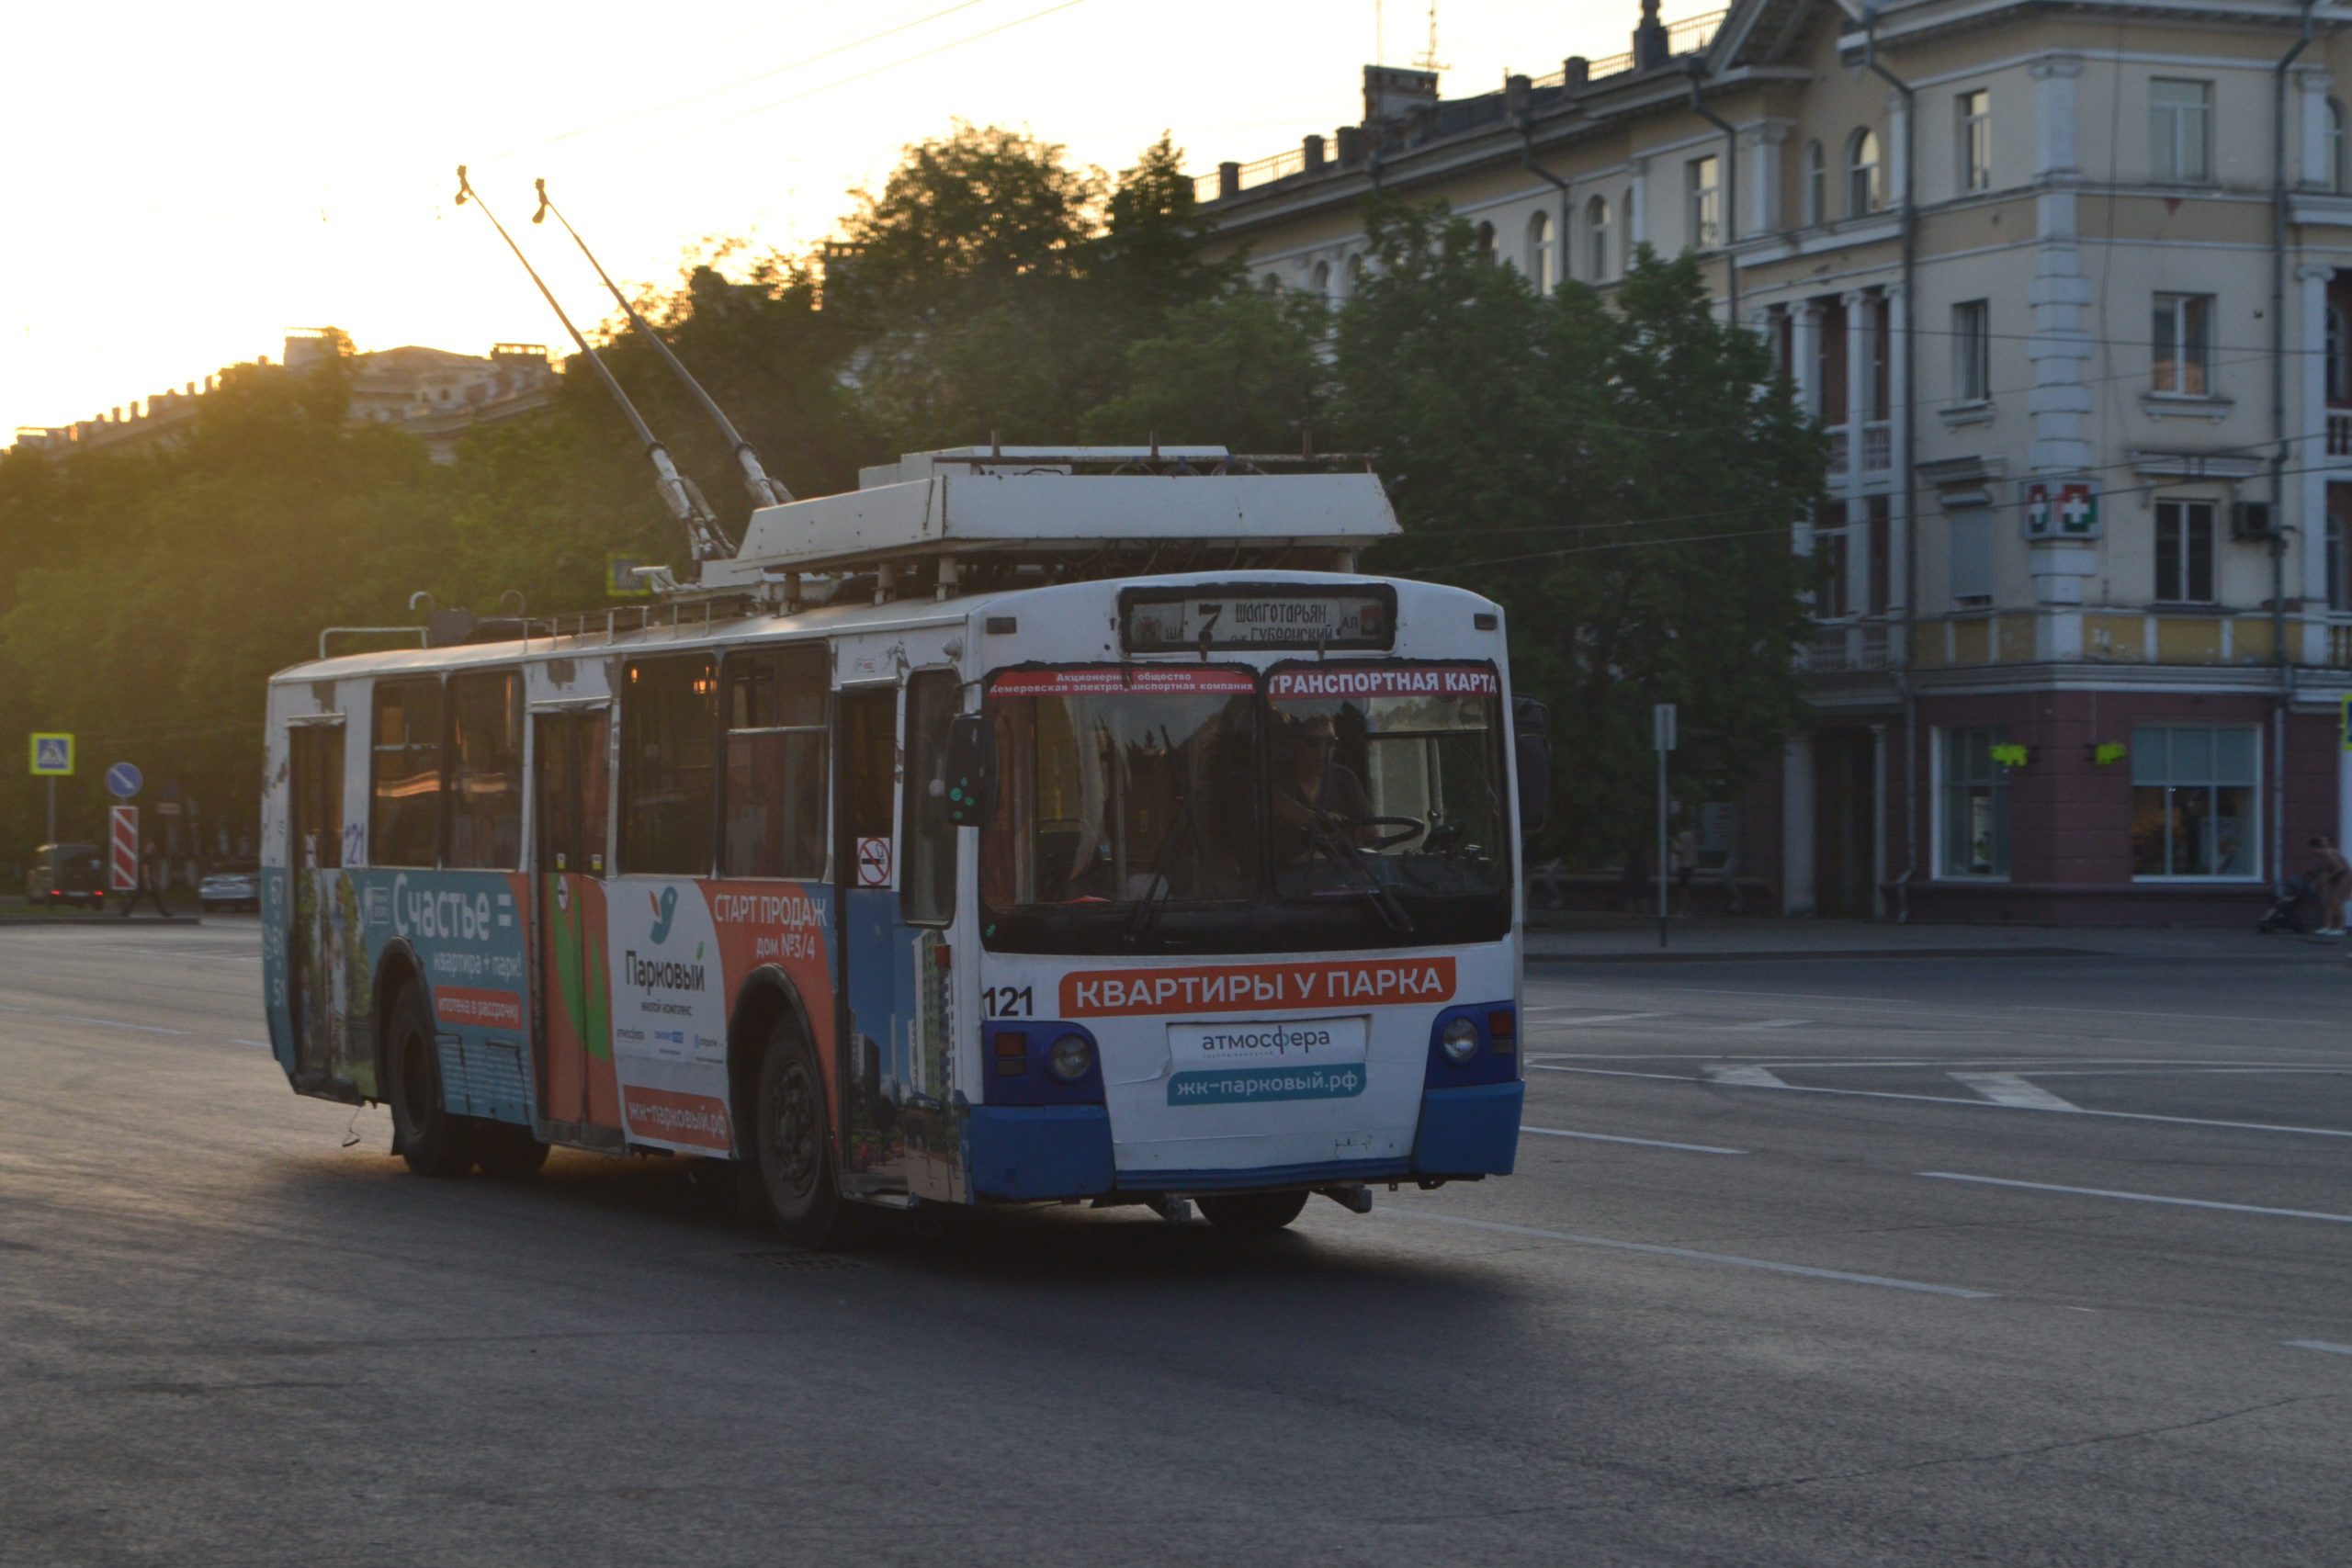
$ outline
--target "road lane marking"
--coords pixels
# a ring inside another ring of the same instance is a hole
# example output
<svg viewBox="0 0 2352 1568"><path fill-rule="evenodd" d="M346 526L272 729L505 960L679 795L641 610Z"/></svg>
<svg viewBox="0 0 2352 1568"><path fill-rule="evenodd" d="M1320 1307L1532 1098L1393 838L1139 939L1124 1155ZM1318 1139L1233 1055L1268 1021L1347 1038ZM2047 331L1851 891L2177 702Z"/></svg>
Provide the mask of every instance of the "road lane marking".
<svg viewBox="0 0 2352 1568"><path fill-rule="evenodd" d="M86 1016L57 1013L49 1015L56 1020L169 1036L185 1036L187 1032L183 1030L145 1025L120 1021Z"/></svg>
<svg viewBox="0 0 2352 1568"><path fill-rule="evenodd" d="M2004 1105L1993 1100L1894 1091L1842 1089L1777 1082L1768 1085L1741 1078L1698 1078L1688 1075L1572 1066L1554 1063L1529 1061L1528 1069L1593 1076L1607 1076L1736 1088L1774 1088L1790 1092L1911 1101L1951 1107L2032 1111L2037 1107ZM2276 1124L2075 1107L2070 1114L2225 1129L2345 1138L2352 1138L2352 1129Z"/></svg>
<svg viewBox="0 0 2352 1568"><path fill-rule="evenodd" d="M1387 1217L1442 1224L1577 1245L1746 1268L1764 1271L1972 1300L1991 1299L1996 1293L1990 1292L1729 1255L1668 1246L1555 1231L1494 1221L1384 1207L1374 1212Z"/></svg>
<svg viewBox="0 0 2352 1568"><path fill-rule="evenodd" d="M2285 1346L2340 1355L2352 1356L2352 1345L2312 1339L2301 1339L2282 1342Z"/></svg>
<svg viewBox="0 0 2352 1568"><path fill-rule="evenodd" d="M1777 1030L1802 1026L1813 1021L1802 1018L1777 1018L1736 1023L1724 1023L1715 1026L1727 1028L1736 1032L1746 1032Z"/></svg>
<svg viewBox="0 0 2352 1568"><path fill-rule="evenodd" d="M1524 1125L1520 1129L1524 1133L1574 1139L1580 1139L1716 1155L1736 1156L1749 1154L1747 1150L1710 1145Z"/></svg>
<svg viewBox="0 0 2352 1568"><path fill-rule="evenodd" d="M1601 1024L1666 1017L1670 1015L1661 1012L1638 1011L1617 1013L1570 1019L1544 1019L1541 1025L1545 1028L1582 1027ZM1532 1012L1548 1011L1552 1009L1529 1009Z"/></svg>
<svg viewBox="0 0 2352 1568"><path fill-rule="evenodd" d="M1709 1067L1707 1071L1708 1081L1733 1086L1763 1089L1786 1089L1790 1087L1769 1069L1759 1066Z"/></svg>
<svg viewBox="0 0 2352 1568"><path fill-rule="evenodd" d="M2048 1183L1942 1171L1922 1171L1915 1174L1928 1179L2075 1195L2079 1195L2279 1217L2290 1217L2352 1224L2352 1214L2310 1211Z"/></svg>
<svg viewBox="0 0 2352 1568"><path fill-rule="evenodd" d="M2071 1112L2079 1109L2075 1105L2034 1084L2014 1072L1986 1073L1954 1073L1948 1076L1990 1101L2007 1106Z"/></svg>
<svg viewBox="0 0 2352 1568"><path fill-rule="evenodd" d="M229 1042L233 1044L254 1047L267 1050L275 1050L271 1042L243 1038L232 1038Z"/></svg>

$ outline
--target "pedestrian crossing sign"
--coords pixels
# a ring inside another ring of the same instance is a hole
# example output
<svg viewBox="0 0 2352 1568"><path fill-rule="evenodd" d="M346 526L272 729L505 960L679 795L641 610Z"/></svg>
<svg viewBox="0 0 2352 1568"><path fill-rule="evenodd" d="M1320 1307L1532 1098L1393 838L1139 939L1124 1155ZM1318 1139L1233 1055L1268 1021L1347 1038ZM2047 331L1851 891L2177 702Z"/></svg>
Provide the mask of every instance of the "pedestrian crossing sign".
<svg viewBox="0 0 2352 1568"><path fill-rule="evenodd" d="M35 732L30 735L30 773L36 776L72 776L74 773L74 737L71 733Z"/></svg>

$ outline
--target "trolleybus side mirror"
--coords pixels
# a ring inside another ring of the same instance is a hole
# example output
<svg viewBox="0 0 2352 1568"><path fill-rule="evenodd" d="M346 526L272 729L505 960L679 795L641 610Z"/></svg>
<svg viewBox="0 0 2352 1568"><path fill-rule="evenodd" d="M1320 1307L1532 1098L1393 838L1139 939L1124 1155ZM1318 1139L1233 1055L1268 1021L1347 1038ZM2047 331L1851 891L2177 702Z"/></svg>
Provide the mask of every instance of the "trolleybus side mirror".
<svg viewBox="0 0 2352 1568"><path fill-rule="evenodd" d="M1513 699L1517 803L1521 833L1526 836L1540 831L1546 821L1552 776L1547 710L1542 703L1527 698Z"/></svg>
<svg viewBox="0 0 2352 1568"><path fill-rule="evenodd" d="M996 784L996 738L992 723L981 715L966 715L954 717L949 725L944 756L943 781L946 795L942 805L948 820L956 826L978 826L985 820L993 807Z"/></svg>

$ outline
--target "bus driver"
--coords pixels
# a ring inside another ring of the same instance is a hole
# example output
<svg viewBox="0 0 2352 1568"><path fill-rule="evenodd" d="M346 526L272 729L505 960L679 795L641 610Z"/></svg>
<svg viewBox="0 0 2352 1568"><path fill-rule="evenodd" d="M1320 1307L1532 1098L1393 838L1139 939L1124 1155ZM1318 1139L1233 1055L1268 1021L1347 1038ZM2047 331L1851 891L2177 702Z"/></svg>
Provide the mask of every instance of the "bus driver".
<svg viewBox="0 0 2352 1568"><path fill-rule="evenodd" d="M1286 728L1283 739L1286 756L1276 781L1272 809L1281 830L1278 840L1283 861L1303 862L1313 855L1315 826L1353 829L1353 842L1367 843L1377 834L1370 823L1375 813L1364 786L1352 771L1336 759L1337 733L1332 717L1317 714Z"/></svg>

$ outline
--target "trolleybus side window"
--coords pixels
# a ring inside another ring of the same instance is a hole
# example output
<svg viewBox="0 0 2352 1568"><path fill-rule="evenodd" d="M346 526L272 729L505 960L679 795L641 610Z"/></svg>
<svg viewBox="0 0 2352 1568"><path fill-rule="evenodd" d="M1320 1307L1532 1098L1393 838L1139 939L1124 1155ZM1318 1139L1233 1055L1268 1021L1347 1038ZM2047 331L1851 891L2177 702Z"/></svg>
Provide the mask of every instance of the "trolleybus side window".
<svg viewBox="0 0 2352 1568"><path fill-rule="evenodd" d="M442 689L437 677L378 682L373 696L371 810L369 827L370 862L378 865L420 868L435 866L439 841L439 809L442 788Z"/></svg>
<svg viewBox="0 0 2352 1568"><path fill-rule="evenodd" d="M829 659L824 644L807 644L778 649L730 654L725 663L725 806L721 875L820 880L826 872L827 719Z"/></svg>
<svg viewBox="0 0 2352 1568"><path fill-rule="evenodd" d="M945 924L955 913L956 829L945 810L944 762L948 728L956 713L962 682L953 670L932 670L914 673L908 680L906 700L906 784L903 808L901 906L903 919L911 923Z"/></svg>
<svg viewBox="0 0 2352 1568"><path fill-rule="evenodd" d="M619 870L625 874L700 876L710 874L714 864L714 752L718 711L718 683L713 656L698 654L631 660L627 666L621 717L622 740Z"/></svg>
<svg viewBox="0 0 2352 1568"><path fill-rule="evenodd" d="M513 670L454 674L446 688L449 716L448 831L444 864L455 868L516 869L520 863L522 802L522 725L519 682Z"/></svg>

